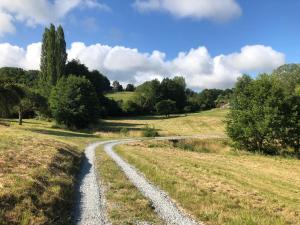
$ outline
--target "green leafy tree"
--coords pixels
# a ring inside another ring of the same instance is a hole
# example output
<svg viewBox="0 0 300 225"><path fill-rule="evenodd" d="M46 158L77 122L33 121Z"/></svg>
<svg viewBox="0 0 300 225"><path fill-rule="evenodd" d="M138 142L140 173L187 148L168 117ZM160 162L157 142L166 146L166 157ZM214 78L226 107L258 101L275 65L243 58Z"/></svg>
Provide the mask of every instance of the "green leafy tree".
<svg viewBox="0 0 300 225"><path fill-rule="evenodd" d="M134 92L135 90L135 86L132 84L127 84L126 89L125 90L129 92Z"/></svg>
<svg viewBox="0 0 300 225"><path fill-rule="evenodd" d="M161 95L160 90L160 82L157 80L151 80L153 81L148 81L137 87L135 92L134 101L138 104L141 109L143 113L151 113L155 112L155 106L158 101L160 101L161 97L159 96Z"/></svg>
<svg viewBox="0 0 300 225"><path fill-rule="evenodd" d="M25 95L24 90L20 85L1 79L0 82L0 111L2 115L2 116L7 114L13 110L13 107L20 103L20 102L24 96Z"/></svg>
<svg viewBox="0 0 300 225"><path fill-rule="evenodd" d="M123 86L117 81L113 81L112 88L113 86L113 91L118 92L122 92L123 90Z"/></svg>
<svg viewBox="0 0 300 225"><path fill-rule="evenodd" d="M278 150L282 143L282 139L283 131L282 126L284 118L280 109L282 108L285 98L284 91L276 81L274 78L268 75L261 75L257 80L253 80L248 76L244 76L238 81L234 90L230 104L231 104L231 108L227 122L227 133L234 141L237 147L253 151L259 151L274 155Z"/></svg>
<svg viewBox="0 0 300 225"><path fill-rule="evenodd" d="M111 90L110 83L109 79L98 71L97 70L89 71L87 67L83 64L81 64L79 60L72 60L66 64L66 68L65 73L66 75L70 75L70 74L78 76L83 76L86 78L91 82L94 87L96 91L98 96L102 95L102 94Z"/></svg>
<svg viewBox="0 0 300 225"><path fill-rule="evenodd" d="M62 78L57 84L55 88L52 91L50 97L50 107L53 115L55 119L58 123L63 124L69 127L83 128L94 122L96 122L99 117L99 110L100 112L99 103L99 99L93 86L90 81L83 77L79 77L70 75L66 78Z"/></svg>
<svg viewBox="0 0 300 225"><path fill-rule="evenodd" d="M169 99L167 100L163 100L157 103L155 107L158 114L163 115L165 115L167 118L171 115L169 114L175 113L177 109L176 108L176 102Z"/></svg>
<svg viewBox="0 0 300 225"><path fill-rule="evenodd" d="M177 109L181 111L182 111L184 107L186 104L187 99L186 94L186 85L185 81L183 77L176 77L172 79L167 78L163 79L163 80L160 85L160 92L161 92L160 96L162 100L166 100L169 99L173 101L175 101Z"/></svg>

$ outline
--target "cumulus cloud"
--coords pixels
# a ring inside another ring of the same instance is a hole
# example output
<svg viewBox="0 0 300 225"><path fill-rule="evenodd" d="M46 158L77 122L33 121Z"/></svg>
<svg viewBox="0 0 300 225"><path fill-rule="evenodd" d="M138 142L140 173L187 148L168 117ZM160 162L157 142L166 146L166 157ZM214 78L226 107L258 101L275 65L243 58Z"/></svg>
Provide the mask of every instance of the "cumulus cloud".
<svg viewBox="0 0 300 225"><path fill-rule="evenodd" d="M103 10L109 10L109 7L95 0L38 0L40 1L32 0L0 0L0 35L7 33L11 33L15 31L14 22L17 21L22 22L29 26L35 26L39 24L45 25L51 22L55 23L60 21L62 19L72 10L77 7L82 7L95 8Z"/></svg>
<svg viewBox="0 0 300 225"><path fill-rule="evenodd" d="M133 5L137 10L141 12L152 11L164 11L169 13L176 17L181 18L186 18L186 17L198 19L209 19L219 21L226 21L232 19L241 15L242 11L238 3L234 0L173 0L135 0Z"/></svg>
<svg viewBox="0 0 300 225"><path fill-rule="evenodd" d="M220 55L213 57L209 54L207 48L203 47L192 49L187 52L180 52L174 59L168 60L165 53L158 51L154 51L151 53L143 53L136 49L128 48L121 46L112 46L97 44L88 46L81 42L74 42L68 50L68 60L78 59L83 63L91 70L97 69L105 74L112 80L117 80L123 83L129 83L139 84L145 81L153 79L162 79L165 77L184 76L189 87L194 89L215 88L225 88L232 87L236 80L242 73L261 72L269 72L285 63L285 55L276 51L270 47L261 45L244 46L241 51L226 55ZM0 67L7 66L13 66L22 67L26 69L39 69L40 57L41 43L35 43L28 45L26 49L6 43L0 44Z"/></svg>

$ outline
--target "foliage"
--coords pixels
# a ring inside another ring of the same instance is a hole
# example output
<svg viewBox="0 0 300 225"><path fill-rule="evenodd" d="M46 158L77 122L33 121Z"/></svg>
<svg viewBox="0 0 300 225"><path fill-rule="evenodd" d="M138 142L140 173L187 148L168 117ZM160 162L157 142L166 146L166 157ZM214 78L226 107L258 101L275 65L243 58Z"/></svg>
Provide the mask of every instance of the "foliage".
<svg viewBox="0 0 300 225"><path fill-rule="evenodd" d="M132 84L127 84L126 89L125 90L129 92L134 92L135 90L135 86Z"/></svg>
<svg viewBox="0 0 300 225"><path fill-rule="evenodd" d="M147 125L143 130L142 135L145 137L158 137L159 135L158 131L154 128L156 127L151 127Z"/></svg>
<svg viewBox="0 0 300 225"><path fill-rule="evenodd" d="M176 112L177 108L176 110L176 102L169 99L167 100L163 100L157 103L155 107L158 114L162 115L166 115L164 116L169 117L169 115L175 112Z"/></svg>
<svg viewBox="0 0 300 225"><path fill-rule="evenodd" d="M70 75L69 77L61 79L51 93L49 101L50 101L50 106L54 117L58 123L61 123L69 127L81 128L85 127L91 123L96 121L99 117L99 102L94 88L90 82L86 79L82 77L78 77Z"/></svg>
<svg viewBox="0 0 300 225"><path fill-rule="evenodd" d="M233 140L238 148L241 148L252 151L259 151L270 154L278 154L283 147L291 147L298 151L299 149L299 139L300 135L299 122L299 102L299 97L288 95L285 89L275 76L263 74L261 75L255 81L246 75L239 79L234 90L230 104L231 108L227 122L227 133Z"/></svg>
<svg viewBox="0 0 300 225"><path fill-rule="evenodd" d="M122 92L124 90L122 85L117 81L114 81L112 85L113 91L118 92Z"/></svg>
<svg viewBox="0 0 300 225"><path fill-rule="evenodd" d="M41 61L40 66L41 72L40 81L40 85L43 95L48 97L52 87L56 85L57 81L64 75L65 70L65 66L67 58L66 48L66 44L63 30L60 25L57 30L53 24L51 23L50 28L46 28L43 35L41 55Z"/></svg>
<svg viewBox="0 0 300 225"><path fill-rule="evenodd" d="M25 95L24 90L20 85L13 83L5 81L3 79L1 80L0 81L0 111L2 115L8 114L12 109L15 105L19 104L21 100L24 96Z"/></svg>
<svg viewBox="0 0 300 225"><path fill-rule="evenodd" d="M181 112L186 104L187 98L185 93L186 89L186 85L185 81L183 77L176 77L172 79L167 78L163 79L163 80L160 85L160 98L163 100L169 100L167 99L174 101L176 105L176 108Z"/></svg>
<svg viewBox="0 0 300 225"><path fill-rule="evenodd" d="M66 68L65 71L66 75L70 75L83 76L91 82L91 83L94 87L98 96L101 95L106 92L110 91L110 82L107 77L106 77L96 70L90 71L88 69L84 64L81 64L79 60L72 60L66 64Z"/></svg>
<svg viewBox="0 0 300 225"><path fill-rule="evenodd" d="M144 113L153 113L155 110L155 105L160 99L160 82L157 80L151 80L153 81L148 81L144 83L136 88L134 100L140 107Z"/></svg>

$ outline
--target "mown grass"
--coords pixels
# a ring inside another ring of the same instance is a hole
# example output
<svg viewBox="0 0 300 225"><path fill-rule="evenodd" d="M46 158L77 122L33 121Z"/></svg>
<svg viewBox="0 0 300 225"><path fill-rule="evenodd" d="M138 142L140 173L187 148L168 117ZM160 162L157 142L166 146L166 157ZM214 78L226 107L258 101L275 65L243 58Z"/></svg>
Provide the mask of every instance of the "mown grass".
<svg viewBox="0 0 300 225"><path fill-rule="evenodd" d="M33 120L25 120L23 126L18 126L16 121L5 120L0 127L0 224L20 224L24 225L31 224L70 224L73 200L74 185L76 180L76 175L79 169L83 150L85 145L90 142L98 140L101 136L86 132L77 132L54 128L52 123L43 121Z"/></svg>
<svg viewBox="0 0 300 225"><path fill-rule="evenodd" d="M97 162L97 169L99 172L101 181L101 185L105 187L105 192L107 207L107 213L111 222L116 225L142 224L146 222L152 224L163 224L154 211L149 200L145 199L142 195L128 179L112 159L105 153L101 146L98 150L96 156Z"/></svg>
<svg viewBox="0 0 300 225"><path fill-rule="evenodd" d="M121 101L126 102L132 99L134 95L134 92L128 92L124 91L126 92L119 92L106 94L106 98L107 97L116 101Z"/></svg>
<svg viewBox="0 0 300 225"><path fill-rule="evenodd" d="M183 135L209 134L216 135L224 135L225 130L224 125L224 120L229 110L219 109L215 109L213 110L185 115L174 115L169 118L165 118L164 116L140 116L134 117L114 118L103 121L102 126L112 131L116 131L120 130L125 127L130 131L137 136L141 136L143 129L147 126L156 128L161 136Z"/></svg>
<svg viewBox="0 0 300 225"><path fill-rule="evenodd" d="M273 157L234 151L224 145L221 140L198 141L189 140L179 143L167 142L154 141L134 143L120 146L116 149L119 154L145 174L148 179L164 190L183 208L200 221L210 225L215 224L238 225L246 224L275 225L291 224L295 225L300 224L300 165L299 160L279 157ZM199 147L185 147L194 145Z"/></svg>

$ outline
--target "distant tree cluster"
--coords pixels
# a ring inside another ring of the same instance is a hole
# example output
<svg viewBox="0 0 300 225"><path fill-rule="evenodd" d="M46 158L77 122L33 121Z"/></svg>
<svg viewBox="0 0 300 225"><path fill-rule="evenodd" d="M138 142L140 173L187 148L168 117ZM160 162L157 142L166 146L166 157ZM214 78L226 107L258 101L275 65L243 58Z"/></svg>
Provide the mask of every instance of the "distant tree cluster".
<svg viewBox="0 0 300 225"><path fill-rule="evenodd" d="M300 148L300 97L298 93L298 89L300 82L300 65L286 65L276 70L270 75L262 74L255 80L246 75L239 79L234 89L230 103L231 108L227 122L227 133L233 140L237 147L251 151L258 151L270 154L278 154L285 150L292 150L294 153L299 154Z"/></svg>
<svg viewBox="0 0 300 225"><path fill-rule="evenodd" d="M174 77L173 79L167 78L163 79L161 82L157 80L148 81L135 88L135 94L133 99L121 104L121 107L124 113L128 115L145 114L155 114L155 113L168 116L175 113L186 113L212 109L224 105L228 104L232 91L231 89L224 90L214 89L206 89L199 93L193 91L187 88L185 80L183 77Z"/></svg>

